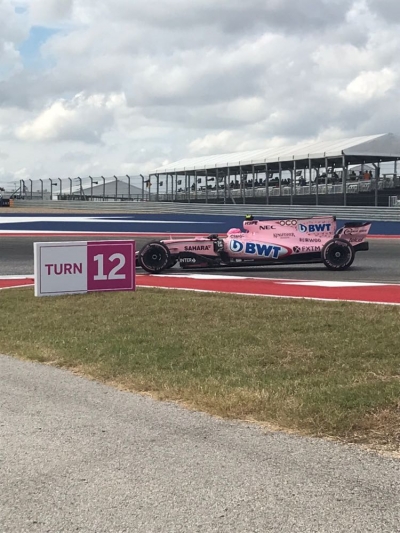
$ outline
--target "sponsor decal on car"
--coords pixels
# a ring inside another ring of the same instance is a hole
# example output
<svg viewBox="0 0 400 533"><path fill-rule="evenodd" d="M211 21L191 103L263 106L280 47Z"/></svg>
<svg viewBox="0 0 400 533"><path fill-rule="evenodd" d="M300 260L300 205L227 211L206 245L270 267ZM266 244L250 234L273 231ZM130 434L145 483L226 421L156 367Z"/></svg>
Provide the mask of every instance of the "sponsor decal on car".
<svg viewBox="0 0 400 533"><path fill-rule="evenodd" d="M256 220L252 220L254 221L245 221L244 224L246 226L253 225L257 225L258 223L258 221Z"/></svg>
<svg viewBox="0 0 400 533"><path fill-rule="evenodd" d="M331 223L327 223L317 224L318 223L305 225L300 223L299 225L298 223L298 231L302 233L326 232L330 232L331 228Z"/></svg>
<svg viewBox="0 0 400 533"><path fill-rule="evenodd" d="M298 222L297 220L282 220L278 222L281 226L296 226Z"/></svg>
<svg viewBox="0 0 400 533"><path fill-rule="evenodd" d="M319 243L323 241L319 238L299 238L299 242L315 243Z"/></svg>
<svg viewBox="0 0 400 533"><path fill-rule="evenodd" d="M319 246L306 246L298 247L300 246L297 246L293 247L293 252L296 253L306 253L319 252L321 251L321 247Z"/></svg>
<svg viewBox="0 0 400 533"><path fill-rule="evenodd" d="M234 253L240 253L242 252L246 254L269 258L276 259L281 255L285 255L288 251L287 249L278 245L264 244L249 242L244 243L236 240L231 240L230 245L230 250Z"/></svg>
<svg viewBox="0 0 400 533"><path fill-rule="evenodd" d="M266 225L259 225L259 229L262 230L272 230L276 229L276 226Z"/></svg>
<svg viewBox="0 0 400 533"><path fill-rule="evenodd" d="M184 249L186 251L209 251L211 248L211 244L209 245L193 245L185 246Z"/></svg>
<svg viewBox="0 0 400 533"><path fill-rule="evenodd" d="M295 237L295 234L293 233L276 233L272 235L274 236L272 237L277 238L291 238Z"/></svg>
<svg viewBox="0 0 400 533"><path fill-rule="evenodd" d="M368 233L368 229L366 228L345 228L343 232L344 235L349 235L358 234L358 235L362 234L366 234Z"/></svg>

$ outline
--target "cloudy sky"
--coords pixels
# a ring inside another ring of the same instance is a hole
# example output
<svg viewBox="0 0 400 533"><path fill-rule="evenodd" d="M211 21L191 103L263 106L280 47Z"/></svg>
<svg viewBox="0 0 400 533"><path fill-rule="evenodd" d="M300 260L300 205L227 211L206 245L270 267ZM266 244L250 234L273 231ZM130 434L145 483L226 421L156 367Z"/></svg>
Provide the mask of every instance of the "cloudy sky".
<svg viewBox="0 0 400 533"><path fill-rule="evenodd" d="M39 0L0 0L0 183L23 179L146 174L158 166L186 157L288 144L314 139L328 139L388 132L398 133L400 129L400 0Z"/></svg>

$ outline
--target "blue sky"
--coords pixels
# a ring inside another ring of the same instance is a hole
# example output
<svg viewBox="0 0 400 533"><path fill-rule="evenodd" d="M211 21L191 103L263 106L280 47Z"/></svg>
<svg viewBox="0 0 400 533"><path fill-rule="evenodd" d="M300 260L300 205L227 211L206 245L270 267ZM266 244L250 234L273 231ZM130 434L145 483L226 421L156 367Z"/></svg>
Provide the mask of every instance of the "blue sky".
<svg viewBox="0 0 400 533"><path fill-rule="evenodd" d="M39 69L45 66L48 63L42 57L40 51L41 46L52 36L61 30L40 26L33 26L30 30L28 39L23 42L19 48L19 51L25 67L31 69Z"/></svg>
<svg viewBox="0 0 400 533"><path fill-rule="evenodd" d="M299 142L340 139L387 132L399 133L400 124L400 0L303 0L299 1L231 0L117 0L0 0L0 180L97 175L140 175L183 158L293 145ZM393 4L393 14L383 9Z"/></svg>

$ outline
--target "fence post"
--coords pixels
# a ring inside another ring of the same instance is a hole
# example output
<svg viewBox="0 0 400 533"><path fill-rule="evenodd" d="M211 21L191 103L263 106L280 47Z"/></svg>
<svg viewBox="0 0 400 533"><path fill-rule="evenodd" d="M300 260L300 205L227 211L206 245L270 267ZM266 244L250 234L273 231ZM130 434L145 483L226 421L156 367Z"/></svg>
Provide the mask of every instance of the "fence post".
<svg viewBox="0 0 400 533"><path fill-rule="evenodd" d="M129 175L126 175L126 176L128 179L128 201L132 200L131 199L131 179Z"/></svg>

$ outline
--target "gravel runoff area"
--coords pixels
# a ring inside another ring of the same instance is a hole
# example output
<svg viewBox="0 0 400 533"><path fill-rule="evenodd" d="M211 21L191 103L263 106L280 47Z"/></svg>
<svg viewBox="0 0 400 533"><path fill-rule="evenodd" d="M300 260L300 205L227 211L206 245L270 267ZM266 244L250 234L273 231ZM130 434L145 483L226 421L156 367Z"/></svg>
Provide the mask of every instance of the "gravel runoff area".
<svg viewBox="0 0 400 533"><path fill-rule="evenodd" d="M350 533L355 532L394 533L400 530L400 461L335 443L265 431L247 424L223 421L200 413L187 411L174 404L158 402L146 397L120 391L53 367L0 356L0 533L51 532L119 533L124 532L209 532Z"/></svg>

